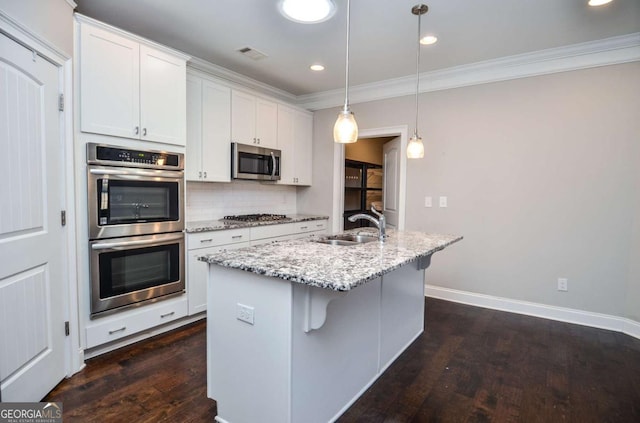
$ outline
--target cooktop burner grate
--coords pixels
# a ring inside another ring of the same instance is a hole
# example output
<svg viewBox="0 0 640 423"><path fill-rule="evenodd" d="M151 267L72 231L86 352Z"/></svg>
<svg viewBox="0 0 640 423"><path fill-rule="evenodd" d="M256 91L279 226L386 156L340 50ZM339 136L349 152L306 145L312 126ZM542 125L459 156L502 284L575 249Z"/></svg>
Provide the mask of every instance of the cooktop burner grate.
<svg viewBox="0 0 640 423"><path fill-rule="evenodd" d="M248 214L246 215L234 215L226 216L221 220L229 221L252 222L262 222L288 220L292 219L285 215L279 214Z"/></svg>

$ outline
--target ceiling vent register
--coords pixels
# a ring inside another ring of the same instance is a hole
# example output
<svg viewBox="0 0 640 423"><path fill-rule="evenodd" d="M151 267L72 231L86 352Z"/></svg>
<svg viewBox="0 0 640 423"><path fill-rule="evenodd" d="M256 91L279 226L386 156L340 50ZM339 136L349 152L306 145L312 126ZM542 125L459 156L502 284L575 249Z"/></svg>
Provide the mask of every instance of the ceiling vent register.
<svg viewBox="0 0 640 423"><path fill-rule="evenodd" d="M249 46L238 49L237 51L243 55L253 60L257 61L265 58L268 57L267 55Z"/></svg>

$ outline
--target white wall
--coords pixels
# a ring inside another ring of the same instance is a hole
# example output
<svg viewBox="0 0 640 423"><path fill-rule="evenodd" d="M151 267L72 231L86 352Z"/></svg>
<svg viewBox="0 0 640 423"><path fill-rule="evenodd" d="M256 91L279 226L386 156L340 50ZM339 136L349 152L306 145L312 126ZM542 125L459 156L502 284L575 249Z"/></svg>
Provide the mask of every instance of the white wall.
<svg viewBox="0 0 640 423"><path fill-rule="evenodd" d="M640 63L633 63L508 81L423 94L420 98L420 133L426 144L426 159L409 162L407 174L407 229L459 234L465 237L463 241L435 256L427 275L427 283L454 289L632 318L640 321L640 269L636 263L640 254L640 182L640 118ZM412 96L352 105L360 129L407 124L413 129L414 104ZM326 177L334 154L331 132L338 108L316 111L314 126L314 182L320 168ZM331 182L312 187L298 197L299 209L316 206L326 213L331 212ZM448 196L449 208L424 208L424 198ZM569 292L561 293L556 290L558 276L569 278Z"/></svg>
<svg viewBox="0 0 640 423"><path fill-rule="evenodd" d="M187 182L187 192L186 213L187 221L198 221L219 219L227 215L258 213L291 214L296 213L296 187L249 181L235 181L230 183L215 183Z"/></svg>
<svg viewBox="0 0 640 423"><path fill-rule="evenodd" d="M54 45L68 56L71 57L73 52L73 7L71 3L66 0L0 0L0 9L12 18L24 26L27 27L36 34Z"/></svg>

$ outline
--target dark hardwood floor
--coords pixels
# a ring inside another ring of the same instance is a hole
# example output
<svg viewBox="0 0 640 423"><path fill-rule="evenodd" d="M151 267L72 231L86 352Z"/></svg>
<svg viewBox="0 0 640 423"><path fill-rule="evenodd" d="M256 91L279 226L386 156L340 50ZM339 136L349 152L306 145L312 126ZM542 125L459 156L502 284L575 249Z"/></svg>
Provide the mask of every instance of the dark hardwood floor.
<svg viewBox="0 0 640 423"><path fill-rule="evenodd" d="M339 419L339 423L362 422L577 422L640 422L640 341L624 334L431 299L426 299L426 330L359 400ZM206 399L205 323L201 322L89 360L86 369L59 384L44 401L63 401L64 422L212 422L216 412L215 400Z"/></svg>

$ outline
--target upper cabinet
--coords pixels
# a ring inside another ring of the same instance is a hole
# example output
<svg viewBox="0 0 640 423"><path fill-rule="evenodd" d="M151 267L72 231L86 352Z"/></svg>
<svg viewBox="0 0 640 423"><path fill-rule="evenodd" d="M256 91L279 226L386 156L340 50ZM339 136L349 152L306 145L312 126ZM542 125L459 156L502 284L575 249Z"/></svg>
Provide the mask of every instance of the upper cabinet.
<svg viewBox="0 0 640 423"><path fill-rule="evenodd" d="M239 90L232 90L231 109L231 140L238 143L255 145L268 148L277 148L277 103L267 100Z"/></svg>
<svg viewBox="0 0 640 423"><path fill-rule="evenodd" d="M110 31L106 28L95 26L87 22L80 22L80 130L86 132L179 145L184 145L186 138L186 56L143 43L136 36L127 37L123 31Z"/></svg>
<svg viewBox="0 0 640 423"><path fill-rule="evenodd" d="M283 105L278 105L277 133L278 139L278 148L282 150L282 157L281 180L277 183L288 185L311 185L312 181L312 132L313 120L312 115Z"/></svg>
<svg viewBox="0 0 640 423"><path fill-rule="evenodd" d="M212 81L189 74L187 78L187 124L186 167L185 174L187 180L206 182L229 182L231 172L230 168L231 146L231 89Z"/></svg>

